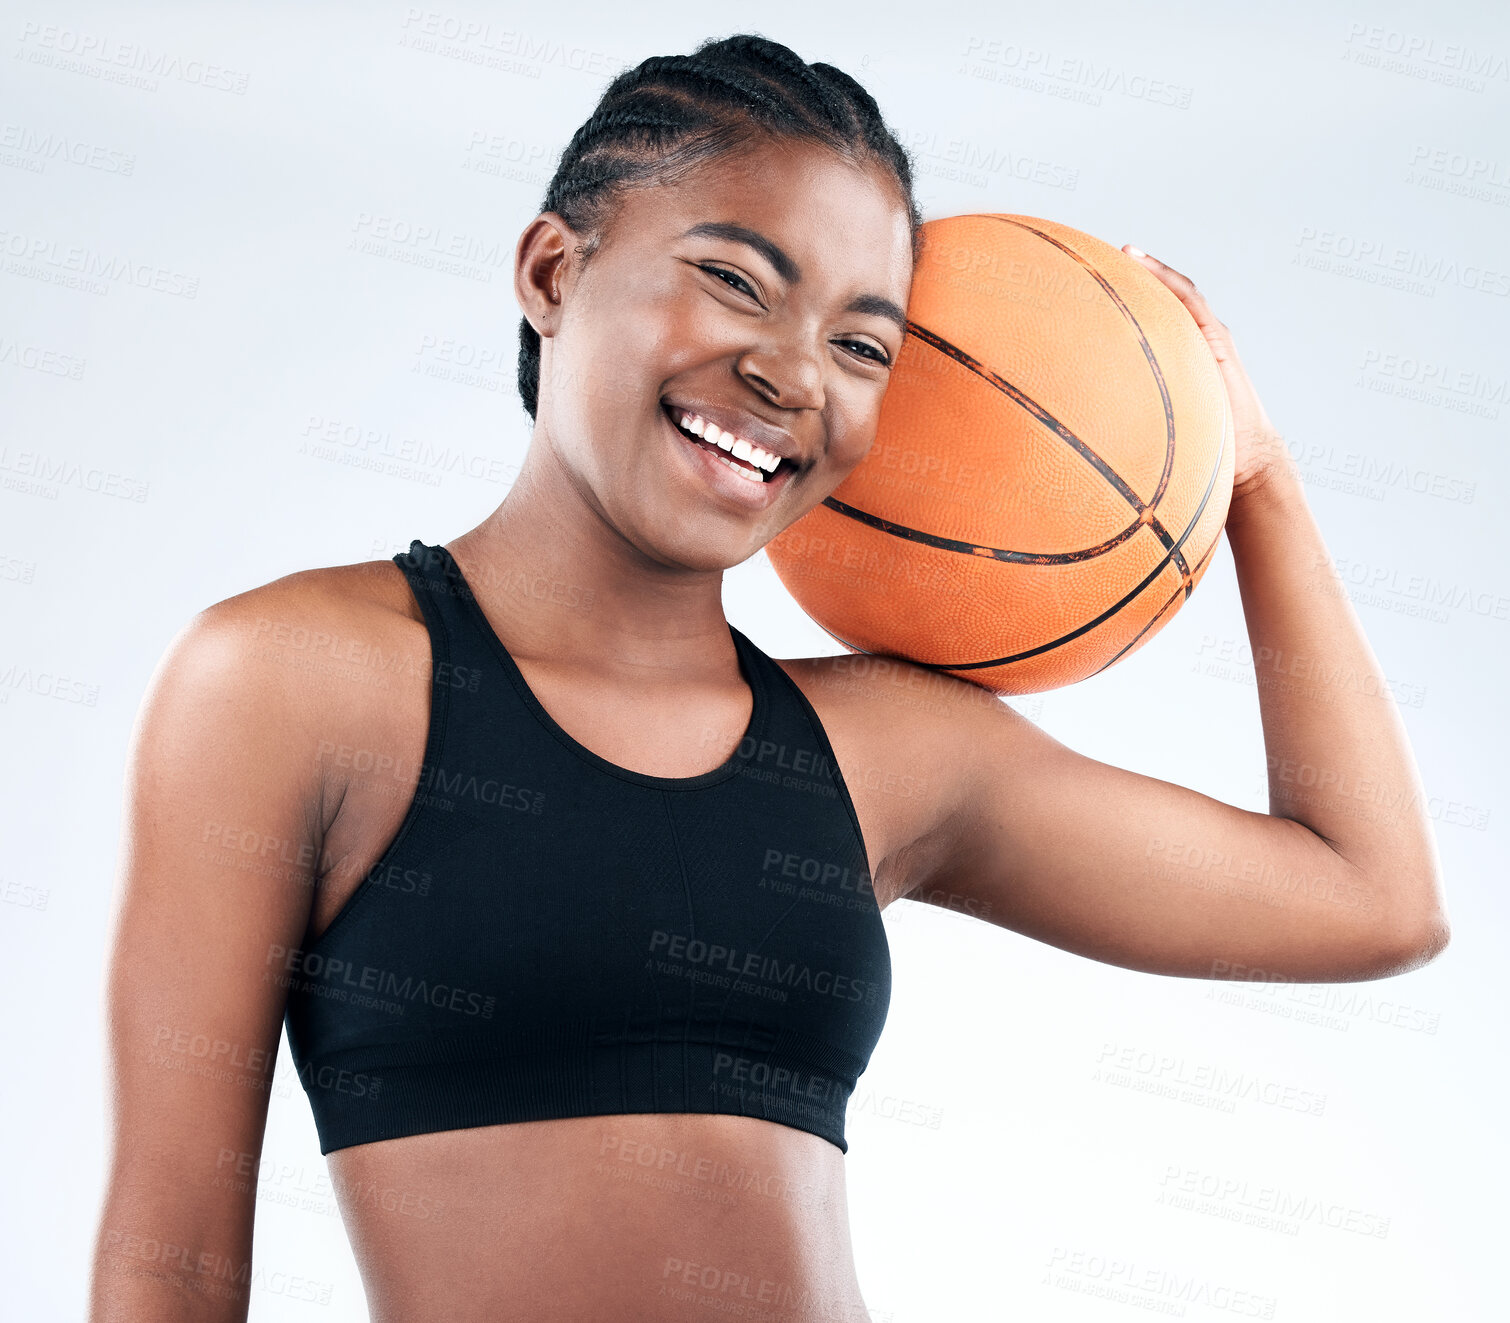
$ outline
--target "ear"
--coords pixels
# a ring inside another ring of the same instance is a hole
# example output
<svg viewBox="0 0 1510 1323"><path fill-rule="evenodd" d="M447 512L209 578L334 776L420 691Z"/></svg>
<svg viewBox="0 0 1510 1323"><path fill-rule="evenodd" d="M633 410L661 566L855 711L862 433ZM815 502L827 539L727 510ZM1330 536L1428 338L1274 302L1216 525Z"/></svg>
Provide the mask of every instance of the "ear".
<svg viewBox="0 0 1510 1323"><path fill-rule="evenodd" d="M516 297L524 315L542 338L553 336L561 318L561 288L568 274L568 254L579 245L578 235L557 212L547 211L541 213L522 233L516 247L514 283Z"/></svg>

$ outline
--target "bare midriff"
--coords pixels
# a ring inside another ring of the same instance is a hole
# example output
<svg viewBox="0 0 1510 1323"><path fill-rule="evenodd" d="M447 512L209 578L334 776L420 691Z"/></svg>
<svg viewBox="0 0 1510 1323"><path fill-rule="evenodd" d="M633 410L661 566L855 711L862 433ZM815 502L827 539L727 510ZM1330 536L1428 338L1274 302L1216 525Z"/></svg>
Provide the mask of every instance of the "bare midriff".
<svg viewBox="0 0 1510 1323"><path fill-rule="evenodd" d="M585 1320L646 1323L740 1317L775 1323L865 1323L869 1319L852 1260L843 1155L831 1142L808 1132L757 1118L693 1114L633 1114L571 1118L435 1132L339 1149L327 1155L330 1171L367 1294L371 1323L504 1323L581 1323Z"/></svg>

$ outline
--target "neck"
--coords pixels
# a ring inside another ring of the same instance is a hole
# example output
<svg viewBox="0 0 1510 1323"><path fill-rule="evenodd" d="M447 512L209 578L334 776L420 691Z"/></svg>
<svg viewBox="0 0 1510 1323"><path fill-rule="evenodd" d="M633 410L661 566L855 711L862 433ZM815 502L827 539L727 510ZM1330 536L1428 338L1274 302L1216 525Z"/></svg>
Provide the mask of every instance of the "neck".
<svg viewBox="0 0 1510 1323"><path fill-rule="evenodd" d="M602 671L621 667L643 676L645 668L686 673L729 670L734 651L722 606L722 570L695 570L660 562L629 542L582 495L544 437L535 438L515 484L499 507L482 523L449 544L465 576L512 655Z"/></svg>

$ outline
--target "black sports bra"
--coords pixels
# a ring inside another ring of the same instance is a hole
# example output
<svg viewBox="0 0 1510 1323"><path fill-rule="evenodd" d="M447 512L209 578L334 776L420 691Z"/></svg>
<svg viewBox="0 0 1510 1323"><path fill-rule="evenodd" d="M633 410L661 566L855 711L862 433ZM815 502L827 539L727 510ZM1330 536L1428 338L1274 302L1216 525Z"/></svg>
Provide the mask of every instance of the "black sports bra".
<svg viewBox="0 0 1510 1323"><path fill-rule="evenodd" d="M293 1060L313 1111L322 1152L404 1135L549 1118L634 1113L720 1113L756 1117L812 1132L846 1151L845 1106L881 1034L891 996L890 952L853 804L822 725L804 694L771 658L729 626L754 703L748 731L726 763L696 777L662 778L619 767L582 746L550 718L486 619L449 551L417 540L396 556L425 616L433 658L428 736L417 788L396 837L326 930L304 949L274 950L271 976L287 984L286 1026Z"/></svg>

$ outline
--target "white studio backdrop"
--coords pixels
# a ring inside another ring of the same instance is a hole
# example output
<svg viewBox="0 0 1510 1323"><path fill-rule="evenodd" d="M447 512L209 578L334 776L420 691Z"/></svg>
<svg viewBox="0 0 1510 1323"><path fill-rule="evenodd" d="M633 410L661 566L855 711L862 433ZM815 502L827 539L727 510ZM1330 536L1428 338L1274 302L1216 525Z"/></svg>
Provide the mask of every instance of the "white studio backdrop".
<svg viewBox="0 0 1510 1323"><path fill-rule="evenodd" d="M1402 710L1431 800L1455 938L1436 963L1393 981L1294 986L1165 979L1097 964L966 917L904 902L887 913L895 980L889 1024L848 1114L850 1211L861 1285L878 1321L1262 1317L1302 1322L1502 1318L1505 1225L1504 898L1507 574L1510 305L1510 16L1501 4L1114 2L835 7L776 0L746 14L704 4L46 4L0 4L0 680L4 1022L3 1245L9 1317L79 1318L101 1194L104 1141L102 982L129 730L151 672L172 636L202 607L299 569L388 557L417 537L438 544L479 522L506 494L530 435L513 383L517 319L511 256L564 146L614 73L652 54L690 51L703 38L752 29L856 75L916 155L926 216L993 210L1046 217L1150 252L1196 279L1225 323L1302 472L1323 533ZM1252 660L1225 538L1198 592L1153 642L1094 680L1012 704L1072 748L1251 809L1268 808ZM364 1320L363 1294L285 1042L259 1179L252 1319ZM729 618L776 657L838 651L787 595L762 553L727 574Z"/></svg>

